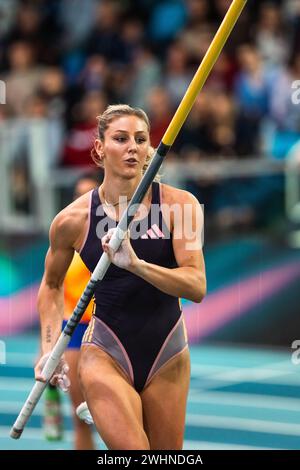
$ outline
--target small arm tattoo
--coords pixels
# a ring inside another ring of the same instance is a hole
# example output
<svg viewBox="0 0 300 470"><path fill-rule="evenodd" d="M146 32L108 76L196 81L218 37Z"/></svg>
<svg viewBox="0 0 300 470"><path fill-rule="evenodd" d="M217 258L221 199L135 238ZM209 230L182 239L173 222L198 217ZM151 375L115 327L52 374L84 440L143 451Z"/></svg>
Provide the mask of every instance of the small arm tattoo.
<svg viewBox="0 0 300 470"><path fill-rule="evenodd" d="M51 327L49 324L46 328L46 343L51 343Z"/></svg>

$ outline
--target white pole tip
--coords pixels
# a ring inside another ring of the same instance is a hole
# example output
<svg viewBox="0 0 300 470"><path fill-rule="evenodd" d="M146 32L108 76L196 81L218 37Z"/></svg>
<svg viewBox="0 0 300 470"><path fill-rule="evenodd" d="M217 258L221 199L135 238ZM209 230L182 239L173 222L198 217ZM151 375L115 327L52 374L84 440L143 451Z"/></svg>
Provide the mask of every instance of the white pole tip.
<svg viewBox="0 0 300 470"><path fill-rule="evenodd" d="M13 427L10 432L10 437L14 439L19 439L23 431L22 429L17 429Z"/></svg>

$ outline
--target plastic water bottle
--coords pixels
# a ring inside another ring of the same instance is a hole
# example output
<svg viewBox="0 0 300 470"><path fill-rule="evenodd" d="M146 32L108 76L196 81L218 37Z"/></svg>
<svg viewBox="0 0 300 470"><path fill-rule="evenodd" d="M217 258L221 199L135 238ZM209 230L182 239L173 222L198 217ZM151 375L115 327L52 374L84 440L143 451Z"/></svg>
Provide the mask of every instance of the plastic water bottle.
<svg viewBox="0 0 300 470"><path fill-rule="evenodd" d="M45 438L50 441L60 441L63 437L63 421L61 403L61 399L59 391L57 387L48 384L45 393L45 406L44 421L43 425Z"/></svg>

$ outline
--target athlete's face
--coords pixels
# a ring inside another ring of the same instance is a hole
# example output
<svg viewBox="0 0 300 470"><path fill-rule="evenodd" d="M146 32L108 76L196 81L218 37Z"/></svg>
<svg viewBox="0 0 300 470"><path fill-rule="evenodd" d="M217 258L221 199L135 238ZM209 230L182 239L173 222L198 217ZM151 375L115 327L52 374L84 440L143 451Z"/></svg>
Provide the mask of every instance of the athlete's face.
<svg viewBox="0 0 300 470"><path fill-rule="evenodd" d="M149 149L150 144L149 133L147 125L144 121L136 116L123 116L115 119L111 122L105 133L103 141L99 140L96 141L96 149L103 162L105 170L111 174L116 174L130 179L142 174L142 169L145 164Z"/></svg>

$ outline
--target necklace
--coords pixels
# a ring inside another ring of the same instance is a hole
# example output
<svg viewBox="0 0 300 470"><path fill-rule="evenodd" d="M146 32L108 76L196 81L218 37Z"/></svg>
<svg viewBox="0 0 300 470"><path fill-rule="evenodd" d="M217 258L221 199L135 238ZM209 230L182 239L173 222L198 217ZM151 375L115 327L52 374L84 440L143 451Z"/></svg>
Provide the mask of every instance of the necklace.
<svg viewBox="0 0 300 470"><path fill-rule="evenodd" d="M120 203L120 201L115 203L109 203L105 198L105 194L102 188L102 192L104 203L107 207L115 207L119 205ZM128 198L130 199L127 199L126 203L127 203L133 198Z"/></svg>

